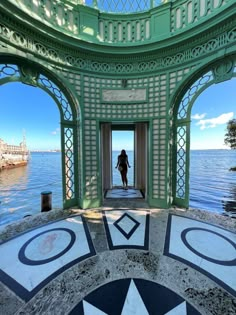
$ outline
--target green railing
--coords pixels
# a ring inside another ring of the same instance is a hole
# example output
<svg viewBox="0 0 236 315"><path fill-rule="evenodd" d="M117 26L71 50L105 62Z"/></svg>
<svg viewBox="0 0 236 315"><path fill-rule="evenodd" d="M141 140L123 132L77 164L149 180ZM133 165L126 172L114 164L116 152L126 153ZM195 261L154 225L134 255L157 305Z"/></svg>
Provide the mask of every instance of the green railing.
<svg viewBox="0 0 236 315"><path fill-rule="evenodd" d="M111 44L121 46L143 45L169 38L186 31L213 18L224 10L228 10L231 5L235 5L235 0L131 0L63 0L8 0L10 7L0 4L4 9L13 12L12 10L18 8L37 20L71 37L78 39L88 40L98 44Z"/></svg>

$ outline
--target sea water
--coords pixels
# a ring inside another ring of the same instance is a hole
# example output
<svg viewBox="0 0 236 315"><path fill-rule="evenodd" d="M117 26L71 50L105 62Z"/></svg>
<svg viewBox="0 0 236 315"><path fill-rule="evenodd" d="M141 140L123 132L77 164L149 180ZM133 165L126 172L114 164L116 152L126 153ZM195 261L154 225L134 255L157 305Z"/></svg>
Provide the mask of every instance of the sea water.
<svg viewBox="0 0 236 315"><path fill-rule="evenodd" d="M55 152L33 152L27 166L0 171L0 225L37 213L41 212L41 191L52 191L52 204L53 208L62 208L62 188L61 153ZM190 160L190 207L220 213L227 211L236 211L236 172L230 171L231 167L236 166L236 150L199 150L191 151ZM114 151L112 155L112 180L113 186L117 186L121 185L121 180L119 171L115 168L120 151ZM133 151L127 151L128 156L131 168L128 169L128 182L131 187L134 183L134 156Z"/></svg>

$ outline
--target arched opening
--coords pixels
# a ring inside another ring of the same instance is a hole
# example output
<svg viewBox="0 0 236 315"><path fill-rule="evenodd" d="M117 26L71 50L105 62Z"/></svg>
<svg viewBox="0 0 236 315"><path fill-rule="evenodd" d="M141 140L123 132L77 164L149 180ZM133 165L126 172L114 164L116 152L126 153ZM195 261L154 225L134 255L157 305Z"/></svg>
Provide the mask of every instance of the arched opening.
<svg viewBox="0 0 236 315"><path fill-rule="evenodd" d="M38 87L42 91L46 92L47 98L51 98L52 103L54 103L55 107L59 115L60 128L57 126L53 133L60 131L60 135L61 157L60 165L61 169L62 187L62 207L67 208L78 204L79 197L78 182L78 141L77 136L78 128L77 124L78 116L76 108L71 105L73 105L72 96L66 91L61 82L57 80L54 76L44 69L38 70L39 65L25 63L24 59L20 64L18 59L17 62L3 63L0 66L0 87L5 85L10 82L19 82L24 83L33 89ZM49 121L50 119L47 109L42 106L38 105L37 109L41 113L43 110L44 122ZM32 99L32 101L32 107L34 104Z"/></svg>
<svg viewBox="0 0 236 315"><path fill-rule="evenodd" d="M51 191L53 208L63 208L62 193L61 147L60 134L60 118L59 111L53 99L43 90L29 85L25 85L20 82L6 83L0 87L1 102L0 113L0 138L9 145L18 145L25 139L27 151L30 151L27 157L28 163L24 166L3 169L0 173L1 189L1 223L3 224L8 220L12 221L28 215L33 215L41 211L40 198L41 191ZM4 155L4 160L6 160L6 154L8 158L6 164L18 156L9 152Z"/></svg>
<svg viewBox="0 0 236 315"><path fill-rule="evenodd" d="M213 84L228 80L236 76L236 72L235 61L229 57L229 58L212 66L209 70L204 72L194 83L192 83L183 96L179 104L175 109L174 116L174 136L173 159L173 204L182 207L189 208L189 180L190 172L189 174L190 166L190 135L191 113L192 106L197 98L205 89Z"/></svg>
<svg viewBox="0 0 236 315"><path fill-rule="evenodd" d="M236 152L230 149L224 143L224 136L226 132L226 125L229 120L236 117L235 107L236 91L236 77L230 80L211 85L198 96L193 105L191 112L190 169L190 199L189 206L192 208L202 208L200 209L221 213L224 211L236 211L236 201L235 186L236 174L229 169L236 163Z"/></svg>

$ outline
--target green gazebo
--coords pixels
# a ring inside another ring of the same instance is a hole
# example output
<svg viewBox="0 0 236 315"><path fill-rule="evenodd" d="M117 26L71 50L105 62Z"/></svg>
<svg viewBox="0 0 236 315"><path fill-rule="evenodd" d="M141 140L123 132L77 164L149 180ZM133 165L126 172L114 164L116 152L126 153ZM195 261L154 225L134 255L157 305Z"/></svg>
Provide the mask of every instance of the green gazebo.
<svg viewBox="0 0 236 315"><path fill-rule="evenodd" d="M63 183L63 205L65 209L74 205L84 209L103 205L105 190L112 189L111 140L112 130L134 130L135 139L134 144L135 162L134 175L136 188L142 190L149 206L167 208L173 205L188 208L189 196L189 164L191 109L196 99L202 91L211 85L236 77L236 0L172 0L167 1L149 0L129 0L119 1L100 0L5 0L0 2L0 85L10 82L20 82L41 88L53 98L60 112Z"/></svg>

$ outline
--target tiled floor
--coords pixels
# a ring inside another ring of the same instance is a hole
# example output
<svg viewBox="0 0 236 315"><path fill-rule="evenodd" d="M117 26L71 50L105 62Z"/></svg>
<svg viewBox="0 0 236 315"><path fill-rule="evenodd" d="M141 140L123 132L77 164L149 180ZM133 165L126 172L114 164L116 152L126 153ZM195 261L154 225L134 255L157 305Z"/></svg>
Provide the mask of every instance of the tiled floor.
<svg viewBox="0 0 236 315"><path fill-rule="evenodd" d="M123 188L115 188L117 189L112 189L107 191L105 195L105 198L112 199L120 198L124 199L136 199L143 198L143 196L140 190L132 188L125 189Z"/></svg>
<svg viewBox="0 0 236 315"><path fill-rule="evenodd" d="M89 315L100 315L104 314L123 315L135 314L140 315L157 314L164 315L185 315L189 314L194 315L199 315L201 314L182 298L170 290L162 286L152 282L141 279L124 279L109 283L91 293L70 312L70 315L80 314ZM169 304L165 302L169 300ZM114 305L116 306L114 310Z"/></svg>
<svg viewBox="0 0 236 315"><path fill-rule="evenodd" d="M236 235L233 233L224 229L199 221L183 217L182 216L170 215L169 218L166 237L166 245L164 254L181 261L206 274L217 282L227 290L236 296Z"/></svg>
<svg viewBox="0 0 236 315"><path fill-rule="evenodd" d="M95 254L89 234L86 225L81 216L76 216L47 225L24 234L5 243L0 246L0 272L1 280L15 292L19 296L26 301L28 300L47 283L61 272L72 265L90 256Z"/></svg>
<svg viewBox="0 0 236 315"><path fill-rule="evenodd" d="M87 315L110 314L120 314L127 315L135 314L184 315L211 314L210 310L203 311L199 301L193 297L186 295L190 288L182 289L180 284L185 285L192 282L201 287L198 283L200 277L209 291L216 286L232 301L236 296L236 234L224 228L195 219L174 213L161 212L160 216L150 209L131 210L116 209L100 211L101 216L87 218L83 215L75 215L59 221L49 223L19 235L1 244L0 249L0 272L1 282L7 290L5 303L9 303L9 293L12 300L16 297L21 300L21 314L31 314L31 301L35 308L37 296L49 292L50 283L56 279L64 279L68 276L67 271L74 274L67 285L73 287L86 273L89 288L81 279L80 284L84 291L79 298L75 290L67 296L68 305L62 304L66 309L63 314L83 314ZM175 265L181 270L172 283L170 279ZM58 304L62 293L58 283ZM187 268L190 272L192 279L188 280L186 274ZM3 297L0 304L0 314L2 305L6 308ZM50 309L46 308L44 314L52 314ZM94 273L98 278L92 281ZM236 309L236 304L232 303L232 307ZM182 277L184 271L186 279ZM98 243L99 238L103 244ZM14 314L9 311L8 315Z"/></svg>

